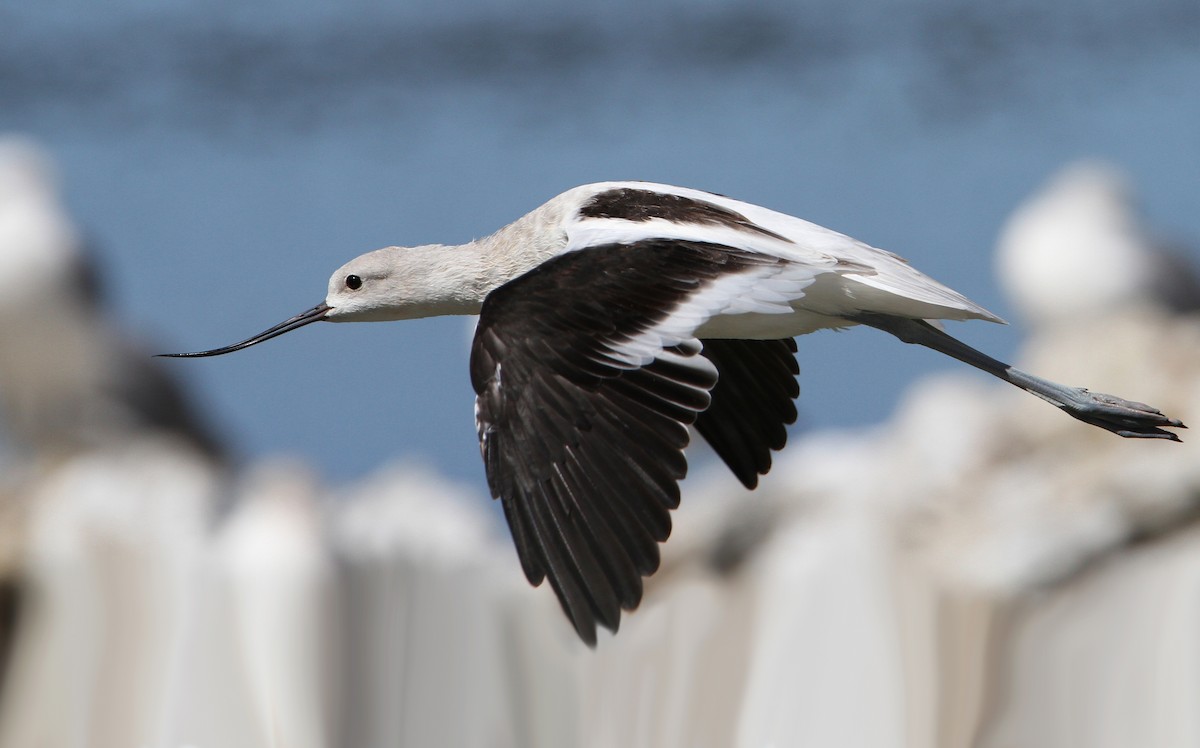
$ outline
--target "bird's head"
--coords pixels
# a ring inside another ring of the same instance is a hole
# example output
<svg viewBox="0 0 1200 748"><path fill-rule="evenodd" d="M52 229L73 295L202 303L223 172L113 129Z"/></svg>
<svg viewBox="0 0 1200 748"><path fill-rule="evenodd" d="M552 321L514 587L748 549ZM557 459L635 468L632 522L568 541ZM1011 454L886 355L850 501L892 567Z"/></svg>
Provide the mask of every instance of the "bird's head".
<svg viewBox="0 0 1200 748"><path fill-rule="evenodd" d="M466 254L461 249L439 245L427 245L413 248L390 247L366 253L348 262L332 274L324 302L244 341L220 348L192 353L161 354L170 357L202 357L220 355L243 349L317 321L343 322L404 320L438 315L476 313L487 290L486 284L473 275Z"/></svg>
<svg viewBox="0 0 1200 748"><path fill-rule="evenodd" d="M326 313L323 318L328 321L383 321L404 318L400 313L404 306L405 296L405 269L401 265L406 248L389 247L364 254L348 262L336 270L329 279L327 295L325 299Z"/></svg>
<svg viewBox="0 0 1200 748"><path fill-rule="evenodd" d="M415 247L388 247L364 254L351 260L334 272L330 279L325 303L329 310L323 319L334 322L391 321L470 312L463 307L464 296L476 296L466 278L460 277L466 252L439 244Z"/></svg>

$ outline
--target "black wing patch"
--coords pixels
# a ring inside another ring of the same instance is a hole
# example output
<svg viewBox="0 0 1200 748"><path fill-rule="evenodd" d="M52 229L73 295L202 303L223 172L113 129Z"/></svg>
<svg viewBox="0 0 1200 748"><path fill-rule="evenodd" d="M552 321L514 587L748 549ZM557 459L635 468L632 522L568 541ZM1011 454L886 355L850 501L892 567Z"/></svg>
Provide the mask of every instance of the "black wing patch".
<svg viewBox="0 0 1200 748"><path fill-rule="evenodd" d="M711 394L711 405L696 419L695 428L743 484L750 489L757 487L758 477L768 472L772 462L771 452L781 450L786 444L787 426L795 422L797 413L794 401L799 394L798 375L799 369L795 356L797 348L793 338L773 340L705 339L703 353L718 369L719 379Z"/></svg>
<svg viewBox="0 0 1200 748"><path fill-rule="evenodd" d="M753 222L738 212L710 202L671 193L666 193L648 189L624 188L614 188L595 195L579 209L579 216L583 218L611 218L639 222L658 218L674 222L724 226L791 243L790 239Z"/></svg>
<svg viewBox="0 0 1200 748"><path fill-rule="evenodd" d="M686 474L687 427L709 404L717 373L694 338L669 346L641 367L628 356L630 340L653 331L683 301L721 276L780 261L705 243L652 240L625 245L613 244L561 255L493 291L484 301L472 349L471 374L483 457L491 494L500 499L526 576L535 586L547 577L578 634L588 645L594 644L596 623L616 631L621 609L632 610L642 597L642 577L654 572L659 564L658 544L668 537L671 527L669 511L679 503L678 481Z"/></svg>

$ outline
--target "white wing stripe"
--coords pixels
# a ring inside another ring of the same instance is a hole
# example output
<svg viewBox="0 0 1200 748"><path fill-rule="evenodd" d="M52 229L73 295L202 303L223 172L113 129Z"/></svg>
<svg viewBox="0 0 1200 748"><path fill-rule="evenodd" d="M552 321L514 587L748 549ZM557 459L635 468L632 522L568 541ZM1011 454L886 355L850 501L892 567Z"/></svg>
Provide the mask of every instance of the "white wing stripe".
<svg viewBox="0 0 1200 748"><path fill-rule="evenodd" d="M611 218L586 218L575 221L569 228L567 252L609 244L630 244L653 239L671 239L717 244L754 253L805 263L817 268L824 267L833 268L837 263L835 258L827 254L765 235L721 225L694 223L682 223L661 219L637 221Z"/></svg>
<svg viewBox="0 0 1200 748"><path fill-rule="evenodd" d="M662 354L662 350L693 339L696 330L715 316L747 313L780 314L793 312L789 302L801 297L804 289L814 281L813 269L787 264L778 264L733 272L718 279L700 289L674 308L666 317L646 330L610 347L612 356L633 367L643 366Z"/></svg>

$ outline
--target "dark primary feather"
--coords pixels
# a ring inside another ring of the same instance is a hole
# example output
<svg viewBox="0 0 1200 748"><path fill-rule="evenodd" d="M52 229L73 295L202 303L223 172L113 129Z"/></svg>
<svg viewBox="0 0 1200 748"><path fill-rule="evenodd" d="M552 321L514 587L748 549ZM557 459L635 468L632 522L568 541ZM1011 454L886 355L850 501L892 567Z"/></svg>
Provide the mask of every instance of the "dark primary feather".
<svg viewBox="0 0 1200 748"><path fill-rule="evenodd" d="M800 371L795 358L797 347L793 338L772 340L705 339L703 353L718 369L719 379L711 394L712 404L696 419L695 428L748 490L756 487L759 475L767 474L772 464L771 451L779 451L786 445L786 426L795 422L798 414L793 400L800 394L796 378Z"/></svg>
<svg viewBox="0 0 1200 748"><path fill-rule="evenodd" d="M485 300L472 348L471 366L482 452L491 493L501 500L525 574L535 586L547 577L581 639L594 645L596 623L616 631L622 609L634 609L642 597L642 577L655 571L659 562L658 544L666 539L672 527L668 511L679 504L678 482L686 473L687 427L708 407L717 376L695 340L680 342L640 369L620 359L621 345L667 318L681 301L721 276L779 260L697 242L651 240L625 245L608 245L561 255L493 291ZM730 349L731 394L748 398L756 413L761 399L743 378L749 364L738 364ZM715 423L710 432L719 443L751 428L719 429ZM760 359L779 361L778 342L769 350L750 345ZM772 376L765 392L778 394L778 379ZM774 434L756 438L756 443L778 444Z"/></svg>

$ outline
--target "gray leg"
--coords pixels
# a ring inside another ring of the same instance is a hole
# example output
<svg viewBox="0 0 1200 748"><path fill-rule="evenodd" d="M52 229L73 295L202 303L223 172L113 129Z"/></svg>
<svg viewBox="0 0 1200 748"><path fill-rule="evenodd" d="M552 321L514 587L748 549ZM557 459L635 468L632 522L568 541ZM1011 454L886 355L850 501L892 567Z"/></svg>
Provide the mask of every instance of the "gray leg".
<svg viewBox="0 0 1200 748"><path fill-rule="evenodd" d="M863 314L852 319L856 322L888 332L904 342L925 346L982 370L1047 401L1078 420L1129 438L1157 438L1181 441L1177 435L1159 427L1186 428L1179 420L1169 418L1158 410L1147 405L1100 393L1093 393L1083 388L1066 386L1031 375L988 356L921 320L883 315Z"/></svg>

